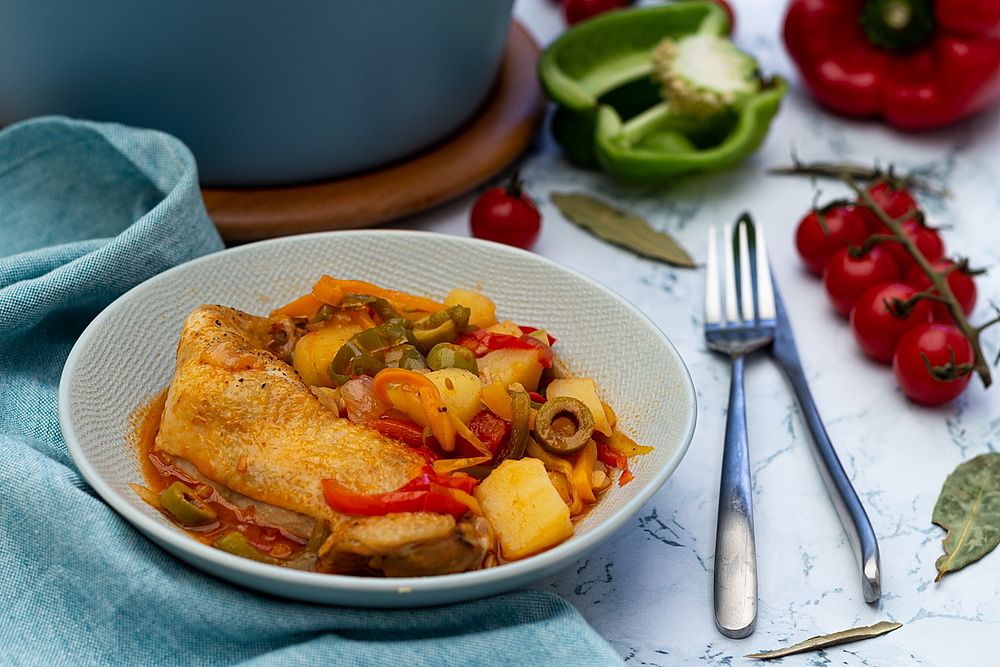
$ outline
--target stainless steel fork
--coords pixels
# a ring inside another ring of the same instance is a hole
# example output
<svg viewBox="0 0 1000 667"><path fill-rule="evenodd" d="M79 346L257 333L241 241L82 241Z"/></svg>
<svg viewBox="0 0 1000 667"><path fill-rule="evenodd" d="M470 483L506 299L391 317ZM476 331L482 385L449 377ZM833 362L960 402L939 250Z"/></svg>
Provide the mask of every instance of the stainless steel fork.
<svg viewBox="0 0 1000 667"><path fill-rule="evenodd" d="M749 215L744 213L737 222L734 234L729 224L724 226L722 237L724 256L721 273L724 277L724 299L719 283L719 262L715 226L709 227L705 312L705 334L709 349L730 356L732 371L721 478L715 555L714 602L717 628L727 637L744 638L753 632L757 614L757 575L744 388L744 358L772 343L776 324L775 303L763 232L755 229Z"/></svg>

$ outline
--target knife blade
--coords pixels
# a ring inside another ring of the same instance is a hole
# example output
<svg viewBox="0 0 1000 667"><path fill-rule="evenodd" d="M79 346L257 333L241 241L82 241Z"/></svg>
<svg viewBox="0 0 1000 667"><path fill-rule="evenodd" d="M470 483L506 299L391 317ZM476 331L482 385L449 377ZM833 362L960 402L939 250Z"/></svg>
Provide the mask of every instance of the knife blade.
<svg viewBox="0 0 1000 667"><path fill-rule="evenodd" d="M796 396L811 434L812 451L830 497L854 551L860 570L862 591L865 599L870 604L878 601L881 595L881 568L878 542L867 514L839 459L823 423L810 390L802 366L785 306L772 271L772 280L776 305L777 323L774 339L770 352L784 372Z"/></svg>

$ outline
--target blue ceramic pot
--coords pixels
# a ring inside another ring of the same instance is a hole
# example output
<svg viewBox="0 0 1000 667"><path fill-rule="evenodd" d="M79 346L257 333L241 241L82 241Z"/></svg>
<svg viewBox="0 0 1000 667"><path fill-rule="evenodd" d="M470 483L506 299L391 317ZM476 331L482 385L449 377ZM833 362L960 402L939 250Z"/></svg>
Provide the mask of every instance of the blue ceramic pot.
<svg viewBox="0 0 1000 667"><path fill-rule="evenodd" d="M502 55L513 0L159 0L150 2L115 0L92 3L41 1L5 3L0 13L0 126L42 114L60 114L162 129L181 138L196 154L203 183L218 185L285 184L347 175L396 161L447 136L471 116L490 91Z"/></svg>

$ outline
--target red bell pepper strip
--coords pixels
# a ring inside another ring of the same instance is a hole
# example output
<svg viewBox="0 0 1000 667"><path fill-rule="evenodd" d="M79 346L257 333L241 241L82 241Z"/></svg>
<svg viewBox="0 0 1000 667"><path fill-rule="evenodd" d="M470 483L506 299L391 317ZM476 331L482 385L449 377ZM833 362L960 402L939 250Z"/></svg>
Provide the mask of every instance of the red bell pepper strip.
<svg viewBox="0 0 1000 667"><path fill-rule="evenodd" d="M528 326L518 326L521 332L526 335L539 331L537 328ZM545 332L547 339L548 345L550 346L554 345L557 341L557 339L547 332Z"/></svg>
<svg viewBox="0 0 1000 667"><path fill-rule="evenodd" d="M452 515L457 518L468 512L468 507L447 494L432 490L414 491L398 491L374 495L355 494L332 479L322 480L324 496L328 505L335 510L344 514L359 516L374 516L402 512L428 512Z"/></svg>
<svg viewBox="0 0 1000 667"><path fill-rule="evenodd" d="M538 393L533 391L529 391L528 394L531 401L536 403L543 404L547 402L547 398Z"/></svg>
<svg viewBox="0 0 1000 667"><path fill-rule="evenodd" d="M429 446L438 444L433 437L425 437L423 428L411 421L383 416L369 423L380 433L385 436L402 442L415 450L428 461L434 461L441 457Z"/></svg>
<svg viewBox="0 0 1000 667"><path fill-rule="evenodd" d="M496 455L503 443L509 435L512 425L489 410L482 410L473 417L469 424L470 429L488 448L491 454Z"/></svg>
<svg viewBox="0 0 1000 667"><path fill-rule="evenodd" d="M442 487L458 489L468 493L472 493L477 483L476 478L464 473L455 473L448 475L441 475L435 472L430 466L425 466L419 475L402 487L399 491L424 490L432 489L436 485Z"/></svg>
<svg viewBox="0 0 1000 667"><path fill-rule="evenodd" d="M469 349L478 357L482 356L491 351L503 349L516 349L537 350L539 354L539 361L544 368L552 368L554 354L549 346L534 338L526 335L519 337L484 330L480 329L460 336L455 343Z"/></svg>
<svg viewBox="0 0 1000 667"><path fill-rule="evenodd" d="M332 509L345 514L357 516L374 516L400 512L431 512L451 515L457 518L465 514L470 508L449 493L449 489L455 489L471 495L477 480L466 474L438 475L429 467L424 467L418 475L396 491L379 494L357 494L333 479L322 479L322 488L325 500Z"/></svg>
<svg viewBox="0 0 1000 667"><path fill-rule="evenodd" d="M597 451L598 459L607 466L613 468L617 468L622 471L619 477L619 486L623 486L632 480L634 476L629 469L628 462L628 458L618 450L605 441L600 439L595 439L597 446Z"/></svg>
<svg viewBox="0 0 1000 667"><path fill-rule="evenodd" d="M807 87L821 104L838 113L853 116L880 116L897 128L909 130L928 129L951 123L985 108L1000 97L1000 2L993 0L792 0L785 19L783 40Z"/></svg>

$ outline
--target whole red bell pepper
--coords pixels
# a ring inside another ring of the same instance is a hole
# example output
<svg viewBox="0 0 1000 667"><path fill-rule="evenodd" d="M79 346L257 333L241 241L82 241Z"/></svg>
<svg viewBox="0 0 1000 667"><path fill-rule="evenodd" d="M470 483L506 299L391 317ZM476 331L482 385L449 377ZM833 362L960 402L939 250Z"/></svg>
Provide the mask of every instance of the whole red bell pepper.
<svg viewBox="0 0 1000 667"><path fill-rule="evenodd" d="M908 130L928 129L951 123L982 109L1000 97L1000 0L792 0L785 19L784 38L786 46L806 85L819 102L833 111L852 116L881 116L893 126Z"/></svg>

